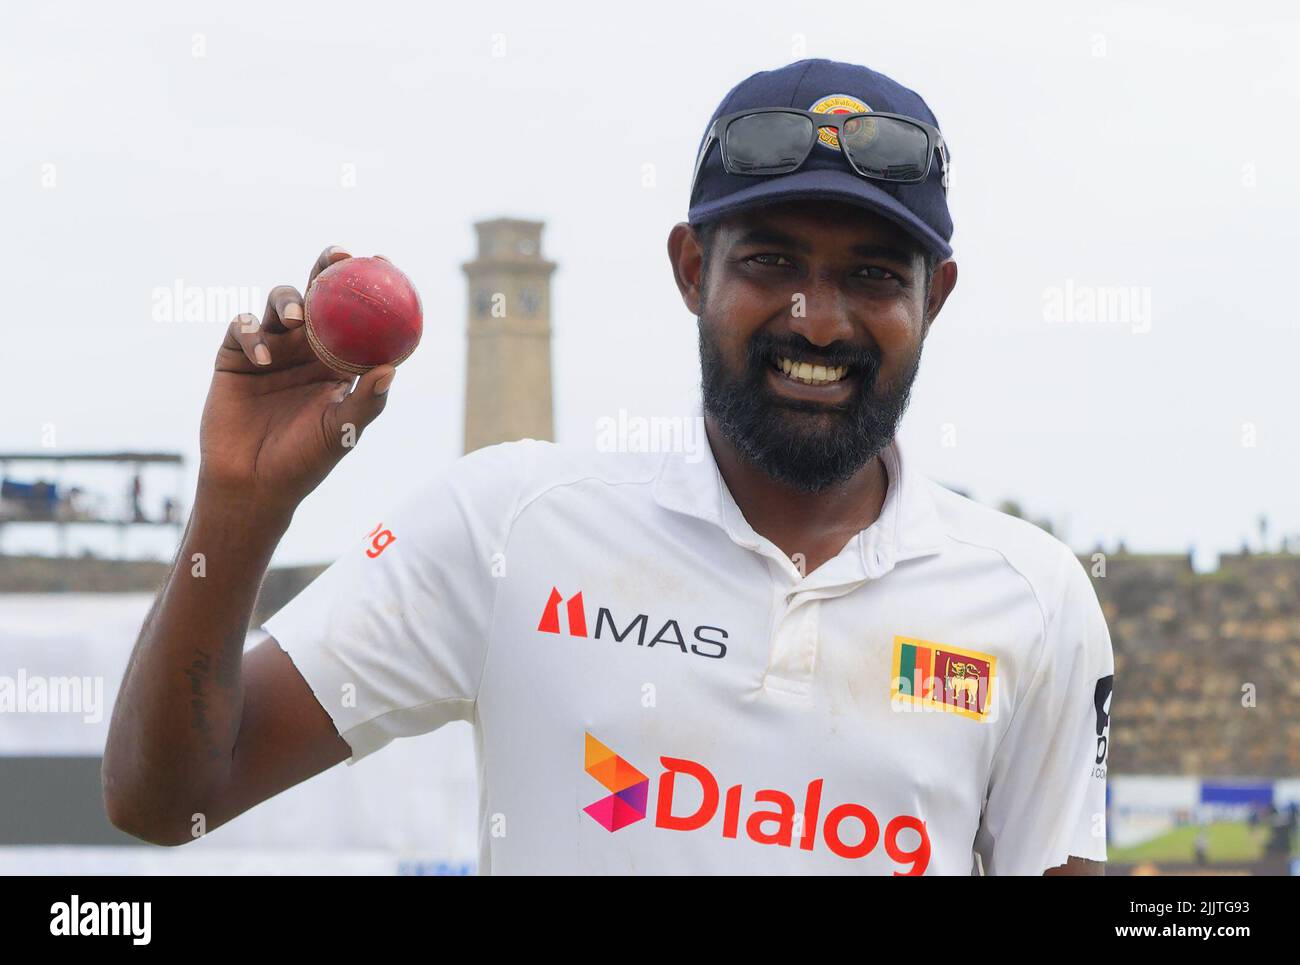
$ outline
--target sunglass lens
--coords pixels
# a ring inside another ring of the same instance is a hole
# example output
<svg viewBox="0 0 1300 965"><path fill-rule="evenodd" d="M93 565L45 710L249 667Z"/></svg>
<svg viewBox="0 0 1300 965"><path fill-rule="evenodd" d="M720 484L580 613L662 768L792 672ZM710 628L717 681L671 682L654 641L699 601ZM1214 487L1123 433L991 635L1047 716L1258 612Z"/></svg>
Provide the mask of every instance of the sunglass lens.
<svg viewBox="0 0 1300 965"><path fill-rule="evenodd" d="M781 174L795 170L807 156L815 133L811 120L801 115L771 111L742 117L732 122L726 131L725 150L732 169L739 173L754 174Z"/></svg>
<svg viewBox="0 0 1300 965"><path fill-rule="evenodd" d="M927 152L928 138L925 130L911 123L894 118L860 116L845 120L841 133L841 142L845 152L857 168L864 174L892 181L918 181L925 175L928 162Z"/></svg>

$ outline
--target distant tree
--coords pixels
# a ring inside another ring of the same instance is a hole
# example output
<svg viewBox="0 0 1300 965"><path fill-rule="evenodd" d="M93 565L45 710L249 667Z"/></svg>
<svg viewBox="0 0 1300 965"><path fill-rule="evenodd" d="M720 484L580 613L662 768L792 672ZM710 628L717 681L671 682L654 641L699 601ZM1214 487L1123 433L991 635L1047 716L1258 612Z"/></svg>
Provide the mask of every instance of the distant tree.
<svg viewBox="0 0 1300 965"><path fill-rule="evenodd" d="M1005 514L1018 518L1024 518L1020 504L1013 500L1004 500L998 507L999 511Z"/></svg>
<svg viewBox="0 0 1300 965"><path fill-rule="evenodd" d="M998 507L999 511L1008 515L1031 522L1050 534L1055 535L1053 524L1047 519L1031 519L1026 516L1021 505L1016 500L1004 500Z"/></svg>

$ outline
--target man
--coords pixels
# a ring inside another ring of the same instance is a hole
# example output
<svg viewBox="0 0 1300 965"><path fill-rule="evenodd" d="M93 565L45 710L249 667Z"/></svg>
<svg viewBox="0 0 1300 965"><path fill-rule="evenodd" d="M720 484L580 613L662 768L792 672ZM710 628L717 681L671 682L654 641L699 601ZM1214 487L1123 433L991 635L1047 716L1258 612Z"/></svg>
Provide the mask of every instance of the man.
<svg viewBox="0 0 1300 965"><path fill-rule="evenodd" d="M810 59L746 79L720 105L701 143L687 223L672 229L668 249L682 299L699 319L707 457L587 454L528 439L469 454L399 507L265 626L269 638L240 659L246 624L265 566L299 502L342 456L342 425L366 426L382 409L394 370L381 366L351 384L313 359L303 339L300 293L277 287L259 327L231 323L203 417L201 482L177 566L146 623L126 675L104 761L106 803L116 825L159 844L188 841L196 813L209 829L321 770L457 718L473 722L480 770L483 872L1098 873L1104 860L1104 782L1112 661L1108 632L1087 575L1067 548L1034 526L981 507L922 478L894 441L927 333L957 280L946 200L949 154L932 113L917 94L866 68ZM201 580L186 569L200 552L207 565ZM315 271L347 254L328 249Z"/></svg>

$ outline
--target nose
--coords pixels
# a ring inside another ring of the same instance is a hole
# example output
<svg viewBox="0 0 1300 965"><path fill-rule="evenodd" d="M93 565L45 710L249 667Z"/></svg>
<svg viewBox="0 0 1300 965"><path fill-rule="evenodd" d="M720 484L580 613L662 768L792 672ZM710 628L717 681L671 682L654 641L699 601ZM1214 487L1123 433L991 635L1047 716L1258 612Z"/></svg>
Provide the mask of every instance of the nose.
<svg viewBox="0 0 1300 965"><path fill-rule="evenodd" d="M795 293L791 300L790 319L791 331L802 336L815 346L826 346L838 341L852 341L855 333L847 302L837 281L828 271L811 276L804 291Z"/></svg>

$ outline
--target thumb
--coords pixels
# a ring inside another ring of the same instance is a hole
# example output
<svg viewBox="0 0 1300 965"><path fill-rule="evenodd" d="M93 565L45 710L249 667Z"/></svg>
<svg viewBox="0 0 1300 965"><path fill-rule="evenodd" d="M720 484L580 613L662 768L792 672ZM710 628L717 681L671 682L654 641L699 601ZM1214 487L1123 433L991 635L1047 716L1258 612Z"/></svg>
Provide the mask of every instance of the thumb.
<svg viewBox="0 0 1300 965"><path fill-rule="evenodd" d="M391 365L383 365L373 368L360 377L352 391L339 403L337 413L340 425L353 424L356 428L358 433L375 420L384 409L388 398L388 390L395 376L396 368Z"/></svg>

